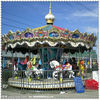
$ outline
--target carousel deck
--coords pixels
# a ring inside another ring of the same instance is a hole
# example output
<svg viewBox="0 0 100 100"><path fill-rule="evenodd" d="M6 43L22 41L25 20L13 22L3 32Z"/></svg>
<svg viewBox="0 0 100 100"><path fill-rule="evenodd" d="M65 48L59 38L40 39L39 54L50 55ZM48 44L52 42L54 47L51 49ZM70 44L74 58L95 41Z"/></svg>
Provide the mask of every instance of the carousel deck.
<svg viewBox="0 0 100 100"><path fill-rule="evenodd" d="M71 88L75 87L73 79L67 79L63 80L62 84L60 81L52 79L43 79L37 80L35 79L29 82L27 78L22 79L18 78L18 79L13 78L9 78L8 82L9 86L17 87L20 88L35 89L52 89L67 88ZM84 85L84 81L87 79L91 79L91 77L87 78L84 78L84 80L82 80L83 82Z"/></svg>

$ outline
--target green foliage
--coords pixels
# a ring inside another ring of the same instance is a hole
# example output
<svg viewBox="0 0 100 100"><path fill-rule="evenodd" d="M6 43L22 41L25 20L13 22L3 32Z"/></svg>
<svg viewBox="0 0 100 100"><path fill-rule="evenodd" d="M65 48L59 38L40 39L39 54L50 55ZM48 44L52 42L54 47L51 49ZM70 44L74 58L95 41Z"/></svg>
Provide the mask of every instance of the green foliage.
<svg viewBox="0 0 100 100"><path fill-rule="evenodd" d="M12 78L12 71L4 70L6 71L2 71L2 83L7 84L8 82L8 80L11 76Z"/></svg>

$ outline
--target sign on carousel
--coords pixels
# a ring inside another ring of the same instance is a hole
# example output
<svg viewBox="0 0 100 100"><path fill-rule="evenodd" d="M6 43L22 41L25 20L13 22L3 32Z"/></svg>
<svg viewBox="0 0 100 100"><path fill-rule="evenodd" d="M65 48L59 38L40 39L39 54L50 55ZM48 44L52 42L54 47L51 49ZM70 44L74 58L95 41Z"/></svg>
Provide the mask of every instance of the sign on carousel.
<svg viewBox="0 0 100 100"><path fill-rule="evenodd" d="M78 93L82 93L85 92L84 87L82 82L81 77L74 77L73 79L75 83L76 92Z"/></svg>

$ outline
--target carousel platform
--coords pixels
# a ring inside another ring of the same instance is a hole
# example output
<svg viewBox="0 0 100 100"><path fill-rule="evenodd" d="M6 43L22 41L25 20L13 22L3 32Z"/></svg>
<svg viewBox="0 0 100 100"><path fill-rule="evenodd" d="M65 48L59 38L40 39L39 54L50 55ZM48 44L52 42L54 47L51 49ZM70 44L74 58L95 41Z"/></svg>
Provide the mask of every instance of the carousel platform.
<svg viewBox="0 0 100 100"><path fill-rule="evenodd" d="M39 80L33 79L29 82L27 78L22 78L24 79L19 78L17 79L13 78L9 78L8 83L8 85L14 87L19 88L34 89L58 89L62 88L60 89L65 88L74 88L75 86L73 79L64 79L63 82L58 81L60 80L50 79L41 79ZM91 79L91 77L87 77L89 78L85 78L82 80L83 82L84 85L84 81L88 79Z"/></svg>

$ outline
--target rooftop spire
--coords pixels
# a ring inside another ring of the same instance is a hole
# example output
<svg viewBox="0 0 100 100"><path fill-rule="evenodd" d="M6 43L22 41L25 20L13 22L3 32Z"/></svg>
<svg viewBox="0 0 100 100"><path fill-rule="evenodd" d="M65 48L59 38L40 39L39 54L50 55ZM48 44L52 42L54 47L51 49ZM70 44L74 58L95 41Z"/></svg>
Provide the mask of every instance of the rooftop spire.
<svg viewBox="0 0 100 100"><path fill-rule="evenodd" d="M49 14L52 14L51 9L51 1L50 3L49 10Z"/></svg>
<svg viewBox="0 0 100 100"><path fill-rule="evenodd" d="M53 25L53 23L55 19L55 18L51 11L51 3L50 1L49 12L45 17L46 21L48 25Z"/></svg>

